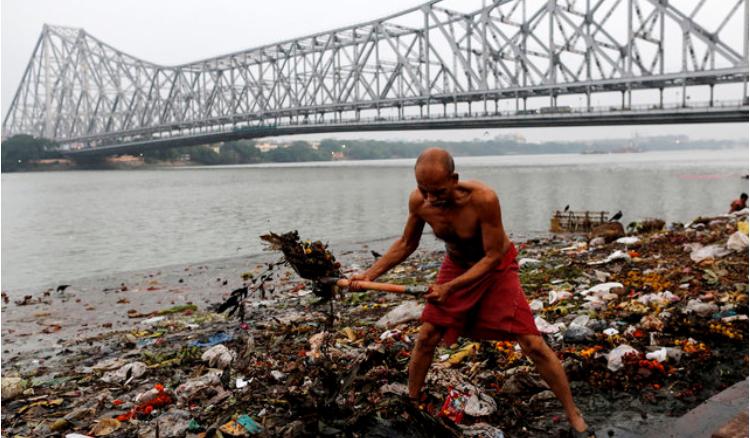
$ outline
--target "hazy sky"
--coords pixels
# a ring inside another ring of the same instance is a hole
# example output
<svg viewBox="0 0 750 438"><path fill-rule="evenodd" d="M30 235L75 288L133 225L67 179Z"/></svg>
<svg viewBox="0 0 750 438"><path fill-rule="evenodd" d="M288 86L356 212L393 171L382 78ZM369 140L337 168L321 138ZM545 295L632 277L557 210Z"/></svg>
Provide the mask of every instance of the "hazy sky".
<svg viewBox="0 0 750 438"><path fill-rule="evenodd" d="M143 59L166 65L182 63L373 19L421 4L424 0L276 0L272 1L244 0L4 0L0 3L1 65L1 88L2 114L4 118L44 23L85 28L89 33L123 51ZM745 138L748 133L748 124L701 125L501 129L489 129L489 136L505 133L519 132L532 141L586 139L661 134L686 134L694 138ZM352 138L455 140L485 136L485 130L455 130L451 131L424 131L381 133L342 134L335 137ZM332 137L325 135L304 138Z"/></svg>

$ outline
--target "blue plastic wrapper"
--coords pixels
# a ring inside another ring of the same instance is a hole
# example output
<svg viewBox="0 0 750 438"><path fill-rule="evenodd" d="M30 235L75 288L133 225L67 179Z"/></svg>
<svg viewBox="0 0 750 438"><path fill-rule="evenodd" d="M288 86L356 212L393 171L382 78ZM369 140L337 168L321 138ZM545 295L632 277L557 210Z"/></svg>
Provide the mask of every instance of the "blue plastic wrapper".
<svg viewBox="0 0 750 438"><path fill-rule="evenodd" d="M206 341L200 340L194 340L189 343L190 346L205 347L211 347L228 341L233 339L232 335L224 332L219 332L209 337Z"/></svg>

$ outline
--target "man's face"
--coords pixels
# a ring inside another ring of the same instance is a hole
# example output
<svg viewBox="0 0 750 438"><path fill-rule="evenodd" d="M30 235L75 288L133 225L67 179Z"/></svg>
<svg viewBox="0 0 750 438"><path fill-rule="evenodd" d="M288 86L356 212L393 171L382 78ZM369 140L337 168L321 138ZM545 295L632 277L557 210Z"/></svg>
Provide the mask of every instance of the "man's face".
<svg viewBox="0 0 750 438"><path fill-rule="evenodd" d="M455 174L451 175L444 173L441 175L421 174L417 171L417 181L418 189L430 205L435 207L442 208L448 207L453 202L453 191L456 180Z"/></svg>

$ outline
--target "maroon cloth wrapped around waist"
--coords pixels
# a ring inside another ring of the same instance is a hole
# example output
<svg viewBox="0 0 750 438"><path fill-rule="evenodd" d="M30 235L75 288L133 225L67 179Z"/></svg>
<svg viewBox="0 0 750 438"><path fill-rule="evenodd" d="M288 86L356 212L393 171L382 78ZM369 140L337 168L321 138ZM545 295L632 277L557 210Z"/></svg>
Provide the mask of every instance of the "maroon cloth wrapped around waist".
<svg viewBox="0 0 750 438"><path fill-rule="evenodd" d="M423 311L421 319L445 330L443 341L449 345L455 342L459 335L466 336L475 339L486 339L499 340L512 339L521 334L539 334L535 324L533 315L525 297L519 279L516 258L517 250L512 244L498 265L475 282L459 290L451 292L444 303L436 304L428 302ZM439 271L436 282L440 284L448 282L461 275L469 269L460 266L446 255Z"/></svg>

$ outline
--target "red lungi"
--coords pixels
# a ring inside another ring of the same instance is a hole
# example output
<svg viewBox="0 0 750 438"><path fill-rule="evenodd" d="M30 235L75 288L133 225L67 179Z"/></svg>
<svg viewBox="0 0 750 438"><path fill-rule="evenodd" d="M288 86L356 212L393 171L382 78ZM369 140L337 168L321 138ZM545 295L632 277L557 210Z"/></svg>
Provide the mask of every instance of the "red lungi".
<svg viewBox="0 0 750 438"><path fill-rule="evenodd" d="M517 250L512 244L497 267L490 271L477 281L461 290L451 292L443 304L426 303L420 320L445 329L443 341L449 345L455 343L459 335L475 339L510 340L521 334L540 334L534 322L534 317L521 287L516 259ZM461 267L446 255L439 271L436 282L440 284L448 282L464 273L467 269Z"/></svg>

